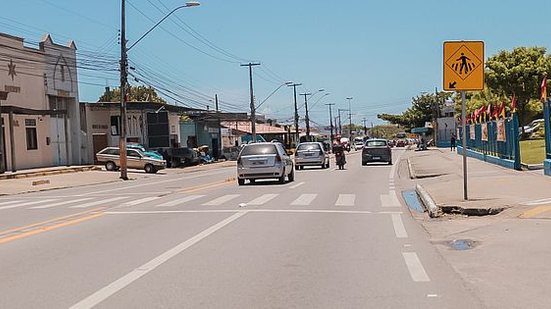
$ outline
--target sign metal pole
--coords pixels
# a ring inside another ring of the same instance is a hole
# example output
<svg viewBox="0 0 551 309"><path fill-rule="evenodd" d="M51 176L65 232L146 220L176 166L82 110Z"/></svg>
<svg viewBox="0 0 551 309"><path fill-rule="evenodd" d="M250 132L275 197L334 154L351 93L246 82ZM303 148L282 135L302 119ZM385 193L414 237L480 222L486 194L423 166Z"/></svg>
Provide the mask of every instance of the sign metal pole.
<svg viewBox="0 0 551 309"><path fill-rule="evenodd" d="M465 91L461 91L462 105L462 141L463 169L463 186L464 200L468 200L468 195L467 174L467 159L466 130L466 108L465 95Z"/></svg>

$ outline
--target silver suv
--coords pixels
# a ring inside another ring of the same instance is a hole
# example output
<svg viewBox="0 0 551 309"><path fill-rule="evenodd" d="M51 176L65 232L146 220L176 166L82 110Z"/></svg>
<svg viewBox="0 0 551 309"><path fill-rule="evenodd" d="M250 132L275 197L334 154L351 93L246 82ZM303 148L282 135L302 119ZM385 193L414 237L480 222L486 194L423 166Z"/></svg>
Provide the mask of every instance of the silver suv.
<svg viewBox="0 0 551 309"><path fill-rule="evenodd" d="M319 166L323 169L324 168L330 168L330 163L329 156L324 150L323 144L319 142L303 142L298 145L295 152L295 165L298 169L302 169L306 166Z"/></svg>
<svg viewBox="0 0 551 309"><path fill-rule="evenodd" d="M278 179L279 183L285 183L286 177L290 182L294 181L294 168L293 163L283 147L280 143L253 143L244 145L239 154L237 160L237 176L239 185L243 185L247 178L250 183L254 183L257 179L267 179L274 178Z"/></svg>
<svg viewBox="0 0 551 309"><path fill-rule="evenodd" d="M163 169L167 166L165 160L153 158L148 156L138 149L127 149L127 168L142 169L149 173L155 173L159 170ZM119 147L107 147L96 154L97 161L105 166L108 171L114 171L119 169L120 165L120 152Z"/></svg>

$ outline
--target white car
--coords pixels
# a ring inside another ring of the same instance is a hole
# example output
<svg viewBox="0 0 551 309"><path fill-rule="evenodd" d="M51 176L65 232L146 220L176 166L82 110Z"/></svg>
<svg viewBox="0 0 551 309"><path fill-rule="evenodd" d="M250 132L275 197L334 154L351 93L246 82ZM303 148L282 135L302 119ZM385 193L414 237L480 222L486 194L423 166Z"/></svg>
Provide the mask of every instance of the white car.
<svg viewBox="0 0 551 309"><path fill-rule="evenodd" d="M286 152L281 143L272 143L265 142L261 143L254 143L244 145L239 154L237 160L237 179L239 185L244 185L247 178L250 183L254 183L258 179L266 179L275 178L281 183L285 183L286 177L290 182L294 181L294 167L293 162Z"/></svg>
<svg viewBox="0 0 551 309"><path fill-rule="evenodd" d="M304 168L304 166L320 166L322 169L330 167L330 163L329 156L325 151L322 142L303 142L298 145L295 152L295 165L299 170Z"/></svg>

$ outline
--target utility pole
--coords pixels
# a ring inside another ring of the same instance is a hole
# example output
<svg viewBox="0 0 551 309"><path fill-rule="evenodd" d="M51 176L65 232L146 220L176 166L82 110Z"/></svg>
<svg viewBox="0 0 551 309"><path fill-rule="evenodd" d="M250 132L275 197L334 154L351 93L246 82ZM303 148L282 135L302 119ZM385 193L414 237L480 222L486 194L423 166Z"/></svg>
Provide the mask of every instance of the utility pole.
<svg viewBox="0 0 551 309"><path fill-rule="evenodd" d="M126 118L126 102L127 74L127 53L125 29L125 0L121 0L121 42L120 77L120 130L119 134L120 170L120 178L124 180L128 180L127 169L126 130L127 119Z"/></svg>
<svg viewBox="0 0 551 309"><path fill-rule="evenodd" d="M352 140L352 121L351 104L351 100L354 98L350 97L347 97L349 107L348 112L349 110L349 139Z"/></svg>
<svg viewBox="0 0 551 309"><path fill-rule="evenodd" d="M363 121L363 123L364 135L367 136L367 128L366 124L367 118L364 117L362 121Z"/></svg>
<svg viewBox="0 0 551 309"><path fill-rule="evenodd" d="M306 140L309 141L310 141L310 129L309 118L308 107L307 96L312 95L311 93L302 93L299 95L303 95L304 96L305 104L305 116L306 134Z"/></svg>
<svg viewBox="0 0 551 309"><path fill-rule="evenodd" d="M250 62L246 64L241 64L241 66L247 66L249 69L249 77L250 95L250 99L251 119L251 126L252 142L256 144L256 114L254 98L253 85L252 67L260 65L260 63L252 63Z"/></svg>
<svg viewBox="0 0 551 309"><path fill-rule="evenodd" d="M222 144L223 142L221 130L221 123L219 109L218 95L216 93L215 96L215 106L217 118L218 130L218 141L219 139L218 146L218 156L216 159L218 160L222 153L223 146Z"/></svg>
<svg viewBox="0 0 551 309"><path fill-rule="evenodd" d="M330 138L332 144L334 139L333 126L332 110L332 106L336 104L333 103L326 103L325 106L326 104L329 108L329 112L330 128Z"/></svg>
<svg viewBox="0 0 551 309"><path fill-rule="evenodd" d="M297 96L296 87L302 85L301 83L293 83L289 85L289 87L293 86L294 104L294 115L295 135L295 143L298 143L299 141L299 117L298 113Z"/></svg>
<svg viewBox="0 0 551 309"><path fill-rule="evenodd" d="M342 129L341 112L346 111L348 110L344 109L340 109L339 107L338 111L339 125L339 133L342 137Z"/></svg>

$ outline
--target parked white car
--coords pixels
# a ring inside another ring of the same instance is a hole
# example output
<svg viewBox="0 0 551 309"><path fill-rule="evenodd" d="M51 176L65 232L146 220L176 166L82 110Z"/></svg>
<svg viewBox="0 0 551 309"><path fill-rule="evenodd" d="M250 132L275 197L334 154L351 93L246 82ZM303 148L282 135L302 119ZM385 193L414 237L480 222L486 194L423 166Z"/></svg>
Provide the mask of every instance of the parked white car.
<svg viewBox="0 0 551 309"><path fill-rule="evenodd" d="M166 168L166 161L148 156L138 149L127 149L127 168L142 169L149 173L155 173L159 170ZM109 171L114 171L119 169L120 165L120 152L119 147L106 147L96 154L97 161L105 165L106 169Z"/></svg>

